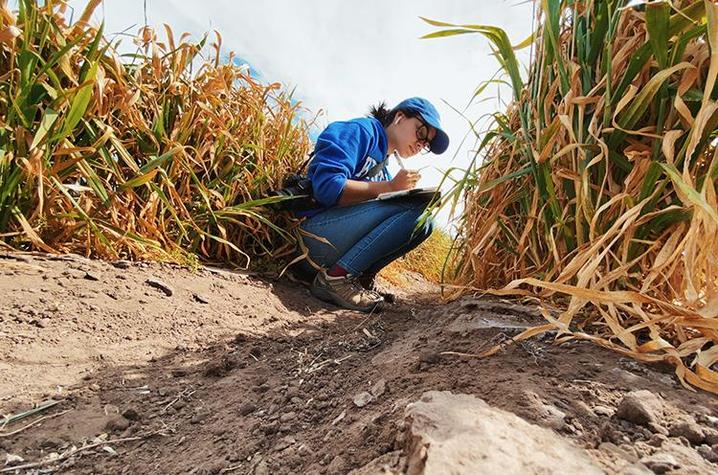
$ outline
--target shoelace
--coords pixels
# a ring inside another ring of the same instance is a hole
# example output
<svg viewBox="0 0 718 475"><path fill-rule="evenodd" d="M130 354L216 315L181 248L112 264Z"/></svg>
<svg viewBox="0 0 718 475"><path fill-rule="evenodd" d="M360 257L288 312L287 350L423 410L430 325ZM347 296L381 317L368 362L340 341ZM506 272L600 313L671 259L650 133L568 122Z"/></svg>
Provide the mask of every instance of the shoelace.
<svg viewBox="0 0 718 475"><path fill-rule="evenodd" d="M361 295L368 295L376 299L383 299L383 297L377 292L373 290L369 290L364 288L358 281L358 277L351 277L347 279L347 283L351 285L352 290L357 291Z"/></svg>

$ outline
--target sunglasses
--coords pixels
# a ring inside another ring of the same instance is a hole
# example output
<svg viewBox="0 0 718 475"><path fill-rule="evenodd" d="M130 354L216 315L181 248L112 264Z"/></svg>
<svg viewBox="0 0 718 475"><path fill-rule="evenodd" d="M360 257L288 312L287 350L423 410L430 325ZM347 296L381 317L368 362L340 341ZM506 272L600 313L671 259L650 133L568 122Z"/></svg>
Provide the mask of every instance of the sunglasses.
<svg viewBox="0 0 718 475"><path fill-rule="evenodd" d="M420 153L425 154L429 153L431 150L431 142L429 138L429 126L419 117L414 117L419 121L420 125L416 129L416 137L418 141L422 144L422 148Z"/></svg>

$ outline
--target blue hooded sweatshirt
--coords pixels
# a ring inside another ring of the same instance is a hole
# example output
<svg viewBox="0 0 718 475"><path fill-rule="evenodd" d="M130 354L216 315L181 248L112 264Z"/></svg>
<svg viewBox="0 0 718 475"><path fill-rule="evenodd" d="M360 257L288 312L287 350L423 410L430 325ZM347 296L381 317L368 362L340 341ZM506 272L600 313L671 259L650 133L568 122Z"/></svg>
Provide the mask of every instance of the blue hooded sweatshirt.
<svg viewBox="0 0 718 475"><path fill-rule="evenodd" d="M314 151L314 156L308 168L308 175L311 180L314 197L324 209L337 205L347 180L378 181L390 180L391 177L385 167L382 172L372 177L365 176L378 162L384 162L387 158L388 139L381 123L372 117L332 122L319 136ZM304 215L312 215L321 210L315 210Z"/></svg>

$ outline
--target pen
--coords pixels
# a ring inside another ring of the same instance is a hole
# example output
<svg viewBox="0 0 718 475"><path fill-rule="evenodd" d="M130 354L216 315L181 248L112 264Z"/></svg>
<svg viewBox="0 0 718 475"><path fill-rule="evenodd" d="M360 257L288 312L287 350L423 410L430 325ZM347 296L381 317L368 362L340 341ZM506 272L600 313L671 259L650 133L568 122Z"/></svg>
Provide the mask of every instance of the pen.
<svg viewBox="0 0 718 475"><path fill-rule="evenodd" d="M398 153L395 151L394 150L393 155L396 159L396 160L399 165L401 169L405 169L405 168L400 158L399 157Z"/></svg>

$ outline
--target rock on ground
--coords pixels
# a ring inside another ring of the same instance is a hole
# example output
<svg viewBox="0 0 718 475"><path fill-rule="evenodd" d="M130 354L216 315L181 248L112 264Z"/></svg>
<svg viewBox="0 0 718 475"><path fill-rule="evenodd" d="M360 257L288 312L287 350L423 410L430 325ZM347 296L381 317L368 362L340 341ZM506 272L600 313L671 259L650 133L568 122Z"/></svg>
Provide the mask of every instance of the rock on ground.
<svg viewBox="0 0 718 475"><path fill-rule="evenodd" d="M680 469L680 465L673 455L665 452L658 452L644 458L640 460L644 465L657 474L661 474L671 470Z"/></svg>
<svg viewBox="0 0 718 475"><path fill-rule="evenodd" d="M700 445L705 439L705 433L701 427L692 419L687 419L689 420L682 421L675 424L670 427L670 436L675 437L685 437L692 445Z"/></svg>
<svg viewBox="0 0 718 475"><path fill-rule="evenodd" d="M448 392L431 391L423 394L420 401L410 404L406 409L407 435L407 475L419 475L497 473L504 475L515 474L527 475L555 473L590 474L603 473L592 462L584 452L557 436L555 432L529 423L515 415L492 407L482 400L473 396Z"/></svg>
<svg viewBox="0 0 718 475"><path fill-rule="evenodd" d="M660 397L647 390L633 391L624 396L617 409L616 416L639 425L648 426L654 425L660 420L663 413L663 402Z"/></svg>

